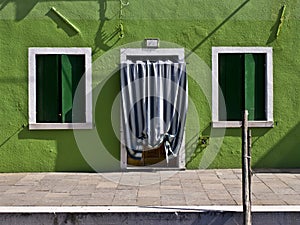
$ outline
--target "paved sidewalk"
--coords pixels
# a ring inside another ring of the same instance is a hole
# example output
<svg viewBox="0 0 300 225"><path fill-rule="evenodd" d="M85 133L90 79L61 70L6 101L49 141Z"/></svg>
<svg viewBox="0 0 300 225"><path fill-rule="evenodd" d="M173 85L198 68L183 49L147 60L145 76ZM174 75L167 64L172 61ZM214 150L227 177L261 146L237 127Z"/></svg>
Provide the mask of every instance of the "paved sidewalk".
<svg viewBox="0 0 300 225"><path fill-rule="evenodd" d="M139 172L105 173L0 173L0 206L190 206L229 205L235 206L242 204L241 187L241 170L235 169L228 169L226 170L202 170ZM300 173L256 173L253 177L252 185L253 193L252 197L254 205L300 205Z"/></svg>

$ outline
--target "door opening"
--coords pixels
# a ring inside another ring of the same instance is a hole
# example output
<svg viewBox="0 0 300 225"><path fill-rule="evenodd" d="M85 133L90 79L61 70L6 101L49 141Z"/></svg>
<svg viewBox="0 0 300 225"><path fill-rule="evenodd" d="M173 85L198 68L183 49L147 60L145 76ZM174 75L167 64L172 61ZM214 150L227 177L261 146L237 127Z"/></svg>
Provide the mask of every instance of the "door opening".
<svg viewBox="0 0 300 225"><path fill-rule="evenodd" d="M184 49L121 49L121 168L125 169L128 167L154 167L185 168L185 125L187 106L187 83L184 58Z"/></svg>

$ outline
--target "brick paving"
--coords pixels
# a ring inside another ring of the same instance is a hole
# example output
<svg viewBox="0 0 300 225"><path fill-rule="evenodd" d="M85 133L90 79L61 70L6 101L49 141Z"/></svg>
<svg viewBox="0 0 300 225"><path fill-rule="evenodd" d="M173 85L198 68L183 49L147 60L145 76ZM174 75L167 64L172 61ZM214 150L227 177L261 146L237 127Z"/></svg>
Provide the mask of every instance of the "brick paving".
<svg viewBox="0 0 300 225"><path fill-rule="evenodd" d="M197 170L175 171L152 171L138 172L134 171L115 173L0 173L0 206L191 206L230 205L234 206L242 204L241 174L241 170L237 169L228 169L224 170ZM300 173L254 173L252 181L252 197L253 205L300 205Z"/></svg>

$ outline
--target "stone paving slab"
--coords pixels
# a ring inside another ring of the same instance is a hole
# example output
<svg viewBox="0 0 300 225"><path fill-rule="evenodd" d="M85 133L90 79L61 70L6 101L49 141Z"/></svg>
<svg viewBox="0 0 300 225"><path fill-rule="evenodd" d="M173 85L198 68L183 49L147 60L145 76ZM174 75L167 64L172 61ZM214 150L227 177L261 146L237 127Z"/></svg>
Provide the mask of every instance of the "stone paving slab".
<svg viewBox="0 0 300 225"><path fill-rule="evenodd" d="M116 173L0 173L0 206L208 206L221 205L241 206L242 202L242 195L241 170L237 169L228 169L224 170L197 170L175 171L153 171L137 172L133 171ZM300 173L254 173L252 181L252 200L254 205L300 205Z"/></svg>

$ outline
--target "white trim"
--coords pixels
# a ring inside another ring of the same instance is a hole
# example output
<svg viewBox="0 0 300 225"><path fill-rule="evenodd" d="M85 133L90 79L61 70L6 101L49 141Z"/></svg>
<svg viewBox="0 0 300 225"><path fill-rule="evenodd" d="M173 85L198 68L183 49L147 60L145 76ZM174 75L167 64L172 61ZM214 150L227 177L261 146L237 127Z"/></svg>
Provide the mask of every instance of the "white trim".
<svg viewBox="0 0 300 225"><path fill-rule="evenodd" d="M91 129L93 128L93 124L91 123L33 123L35 124L30 124L29 129L34 130L40 130L57 129Z"/></svg>
<svg viewBox="0 0 300 225"><path fill-rule="evenodd" d="M213 54L214 53L248 53L267 53L272 54L272 47L212 47Z"/></svg>
<svg viewBox="0 0 300 225"><path fill-rule="evenodd" d="M269 49L268 47L266 54L267 52L266 78L266 82L265 80L266 86L266 96L267 114L267 118L269 121L273 121L273 52L271 46Z"/></svg>
<svg viewBox="0 0 300 225"><path fill-rule="evenodd" d="M120 104L120 135L121 140L120 145L120 166L121 170L126 170L127 168L127 151L125 145L124 146L125 141L124 132L123 124L123 120L122 105L121 99Z"/></svg>
<svg viewBox="0 0 300 225"><path fill-rule="evenodd" d="M180 151L179 149L177 160L178 160L177 163L179 169L183 169L187 168L185 166L185 145L186 147L185 140L185 129L184 127L184 132L181 146Z"/></svg>
<svg viewBox="0 0 300 225"><path fill-rule="evenodd" d="M226 127L229 128L242 127L242 122L240 121L216 121L211 123L214 128L222 128ZM274 122L272 121L248 121L248 127L274 127Z"/></svg>
<svg viewBox="0 0 300 225"><path fill-rule="evenodd" d="M120 49L120 62L123 63L130 57L134 56L137 57L150 56L148 57L155 56L178 56L178 62L183 62L185 61L184 57L184 48L122 48L124 49ZM121 120L120 131L121 140L120 149L120 167L123 171L127 169L127 153L126 149L124 145L125 141L124 135L123 122L122 124L123 119L122 110L120 110L120 122ZM183 140L177 159L177 167L173 168L180 169L185 169L185 131L183 135ZM143 169L145 167L138 167L139 169ZM121 105L120 106L122 109Z"/></svg>
<svg viewBox="0 0 300 225"><path fill-rule="evenodd" d="M120 55L121 63L122 63L126 61L128 57L133 56L178 56L179 63L180 62L184 62L184 48L162 48L158 49L148 48L125 48L120 50L121 56Z"/></svg>
<svg viewBox="0 0 300 225"><path fill-rule="evenodd" d="M28 78L29 86L28 90L29 100L29 129L33 130L36 129L92 129L92 69L91 48L34 48L28 48L28 71L29 75ZM48 55L51 54L57 54L80 55L85 55L85 89L86 93L85 97L86 105L85 111L86 121L85 123L37 123L36 120L36 55Z"/></svg>
<svg viewBox="0 0 300 225"><path fill-rule="evenodd" d="M266 115L267 121L250 121L249 124L250 127L274 127L273 116L273 52L272 47L212 47L212 126L218 128L231 127L229 128L237 127L241 127L241 121L219 121L219 89L220 91L218 80L218 76L219 76L218 72L219 68L218 55L220 53L262 53L266 54L266 82L265 105Z"/></svg>
<svg viewBox="0 0 300 225"><path fill-rule="evenodd" d="M243 212L243 207L240 205L212 205L208 206L0 206L0 214L3 213L146 213L155 212L159 213L166 212L180 212L184 213L201 212L213 211L234 212ZM271 205L267 206L261 205L253 205L251 210L254 212L275 212L273 213L281 212L285 213L294 212L300 212L300 205Z"/></svg>

